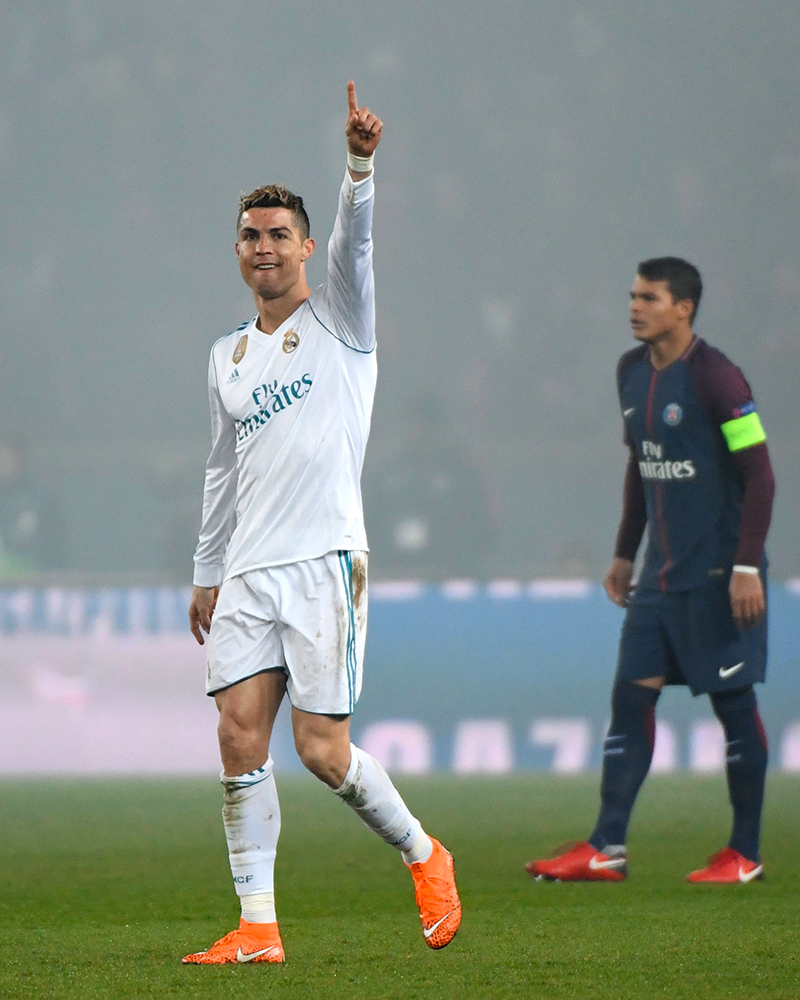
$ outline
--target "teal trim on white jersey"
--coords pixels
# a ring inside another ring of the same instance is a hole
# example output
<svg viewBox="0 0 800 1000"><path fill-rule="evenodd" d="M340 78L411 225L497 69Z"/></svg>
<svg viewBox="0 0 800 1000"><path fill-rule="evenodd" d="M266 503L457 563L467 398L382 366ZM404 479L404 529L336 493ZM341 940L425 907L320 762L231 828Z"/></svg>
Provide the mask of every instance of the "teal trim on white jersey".
<svg viewBox="0 0 800 1000"><path fill-rule="evenodd" d="M375 343L369 350L363 350L354 346L336 335L333 331L328 328L317 315L310 301L309 302L309 306L314 317L321 326L335 339L349 348L361 354L370 354L374 352L376 347Z"/></svg>
<svg viewBox="0 0 800 1000"><path fill-rule="evenodd" d="M350 704L350 712L354 712L356 701L356 681L357 667L356 636L354 612L354 604L352 586L352 557L349 551L339 551L339 562L345 590L348 616L348 634L346 650L346 663Z"/></svg>

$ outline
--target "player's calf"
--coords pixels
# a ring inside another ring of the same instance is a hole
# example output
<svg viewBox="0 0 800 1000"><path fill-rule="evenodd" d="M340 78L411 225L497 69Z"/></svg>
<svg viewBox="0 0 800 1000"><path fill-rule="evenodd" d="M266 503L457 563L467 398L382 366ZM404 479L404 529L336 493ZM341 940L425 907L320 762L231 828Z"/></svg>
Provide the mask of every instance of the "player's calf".
<svg viewBox="0 0 800 1000"><path fill-rule="evenodd" d="M347 773L351 759L351 746L349 738L349 717L342 717L319 715L295 709L293 711L293 725L295 748L304 766L320 780L334 789L339 788Z"/></svg>

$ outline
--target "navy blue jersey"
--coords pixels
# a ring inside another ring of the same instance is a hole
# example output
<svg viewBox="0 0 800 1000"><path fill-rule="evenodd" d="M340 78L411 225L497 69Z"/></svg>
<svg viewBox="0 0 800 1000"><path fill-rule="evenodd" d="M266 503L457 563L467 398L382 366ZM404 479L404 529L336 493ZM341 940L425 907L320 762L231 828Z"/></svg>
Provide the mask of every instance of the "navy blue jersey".
<svg viewBox="0 0 800 1000"><path fill-rule="evenodd" d="M765 436L753 402L751 390L741 371L718 350L696 336L683 356L662 370L652 368L648 345L640 345L622 356L618 368L618 390L625 427L625 440L634 452L643 491L649 537L639 584L640 588L676 591L695 589L730 572L740 539L743 477L736 453L763 444Z"/></svg>

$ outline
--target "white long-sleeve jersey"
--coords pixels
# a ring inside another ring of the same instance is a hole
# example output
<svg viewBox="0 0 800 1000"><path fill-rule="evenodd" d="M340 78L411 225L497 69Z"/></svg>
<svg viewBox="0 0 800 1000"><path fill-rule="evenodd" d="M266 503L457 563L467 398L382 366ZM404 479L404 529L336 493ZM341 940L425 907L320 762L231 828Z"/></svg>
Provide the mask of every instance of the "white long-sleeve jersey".
<svg viewBox="0 0 800 1000"><path fill-rule="evenodd" d="M373 175L355 184L347 171L340 193L337 217L328 248L327 280L270 336L257 329L256 317L216 342L212 348L208 375L213 444L206 468L201 531L195 557L194 585L209 587L250 570L318 557L337 549L367 550L359 483L371 419L376 380L374 288L371 233L374 193Z"/></svg>

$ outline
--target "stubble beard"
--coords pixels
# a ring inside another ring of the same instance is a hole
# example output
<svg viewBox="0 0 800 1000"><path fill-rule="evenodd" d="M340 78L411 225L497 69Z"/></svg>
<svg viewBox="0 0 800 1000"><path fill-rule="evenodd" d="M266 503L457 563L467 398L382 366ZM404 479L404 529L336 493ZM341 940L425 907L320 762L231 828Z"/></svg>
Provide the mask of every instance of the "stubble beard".
<svg viewBox="0 0 800 1000"><path fill-rule="evenodd" d="M301 278L301 271L299 267L293 278L287 273L285 265L280 265L278 269L282 272L280 276L280 284L276 285L262 280L258 271L254 269L249 273L252 280L244 279L257 299L268 301L279 299L291 293L292 289L298 284Z"/></svg>
<svg viewBox="0 0 800 1000"><path fill-rule="evenodd" d="M251 274L251 280L245 280L256 298L268 301L280 298L286 294L290 289L292 285L286 286L284 282L279 285L272 284L262 278L255 269Z"/></svg>

